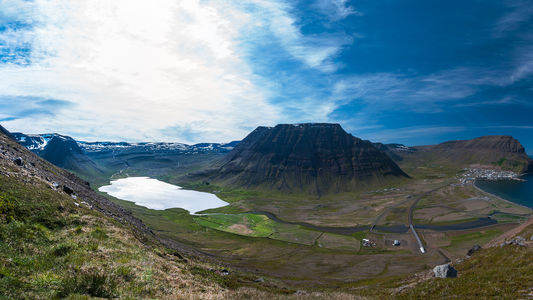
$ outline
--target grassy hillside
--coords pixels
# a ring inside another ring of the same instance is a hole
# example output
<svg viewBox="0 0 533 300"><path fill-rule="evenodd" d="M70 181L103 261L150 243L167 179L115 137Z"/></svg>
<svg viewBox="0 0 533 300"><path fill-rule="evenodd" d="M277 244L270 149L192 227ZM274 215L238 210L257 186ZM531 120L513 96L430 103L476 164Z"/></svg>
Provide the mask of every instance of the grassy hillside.
<svg viewBox="0 0 533 300"><path fill-rule="evenodd" d="M209 294L222 292L223 288L214 283L204 283L197 281L191 271L192 265L187 265L177 257L173 257L162 248L151 249L135 238L127 229L112 220L103 217L83 204L78 207L70 196L60 194L43 186L20 183L16 179L0 176L0 183L0 258L0 295L7 298L47 298L83 295L108 298L113 297L158 297L176 295Z"/></svg>
<svg viewBox="0 0 533 300"><path fill-rule="evenodd" d="M434 278L420 282L396 295L400 299L456 298L463 299L487 299L492 298L515 299L530 299L533 295L533 241L526 241L526 246L507 245L502 247L497 245L477 252L472 257L454 265L458 272L458 278L452 278L442 279ZM533 225L528 225L519 235L529 240L533 233Z"/></svg>

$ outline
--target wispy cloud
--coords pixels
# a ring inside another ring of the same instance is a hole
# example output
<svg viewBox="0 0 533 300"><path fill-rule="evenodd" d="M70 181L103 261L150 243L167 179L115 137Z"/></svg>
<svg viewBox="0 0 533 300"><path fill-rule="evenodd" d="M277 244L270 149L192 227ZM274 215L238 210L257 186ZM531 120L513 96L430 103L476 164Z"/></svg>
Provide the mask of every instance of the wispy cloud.
<svg viewBox="0 0 533 300"><path fill-rule="evenodd" d="M31 124L35 120L40 116L51 117L55 116L62 111L69 108L73 108L74 104L68 101L52 99L47 99L39 97L28 97L20 96L22 97L4 96L0 95L0 111L4 112L0 116L0 121L12 121L22 119L24 119Z"/></svg>
<svg viewBox="0 0 533 300"><path fill-rule="evenodd" d="M319 11L328 16L330 20L337 21L345 18L351 15L362 15L362 13L357 11L354 7L349 5L347 0L317 0L314 5Z"/></svg>
<svg viewBox="0 0 533 300"><path fill-rule="evenodd" d="M498 105L507 105L515 103L521 103L516 101L511 97L509 96L503 98L494 100L474 101L470 101L462 103L455 104L454 107L470 107L479 106Z"/></svg>
<svg viewBox="0 0 533 300"><path fill-rule="evenodd" d="M533 6L530 1L524 0L508 0L503 3L508 7L509 11L499 18L494 25L493 30L494 36L499 38L504 37L520 28L522 26L527 24L527 21L530 21L533 16Z"/></svg>

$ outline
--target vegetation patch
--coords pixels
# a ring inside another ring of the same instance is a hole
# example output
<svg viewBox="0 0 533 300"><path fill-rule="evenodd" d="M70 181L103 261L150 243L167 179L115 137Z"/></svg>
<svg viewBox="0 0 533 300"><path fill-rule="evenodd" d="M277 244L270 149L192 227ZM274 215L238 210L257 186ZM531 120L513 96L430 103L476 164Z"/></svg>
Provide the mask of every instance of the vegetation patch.
<svg viewBox="0 0 533 300"><path fill-rule="evenodd" d="M421 282L411 289L407 289L395 297L401 299L440 299L453 297L459 299L490 299L494 298L515 299L528 299L531 292L531 278L533 278L533 247L506 246L483 249L467 260L454 266L458 270L459 278L435 278Z"/></svg>
<svg viewBox="0 0 533 300"><path fill-rule="evenodd" d="M503 232L497 229L486 229L488 230L483 230L475 232L467 233L463 234L453 235L450 238L450 245L443 248L450 249L456 249L460 247L468 246L472 246L474 243L483 244L489 241Z"/></svg>

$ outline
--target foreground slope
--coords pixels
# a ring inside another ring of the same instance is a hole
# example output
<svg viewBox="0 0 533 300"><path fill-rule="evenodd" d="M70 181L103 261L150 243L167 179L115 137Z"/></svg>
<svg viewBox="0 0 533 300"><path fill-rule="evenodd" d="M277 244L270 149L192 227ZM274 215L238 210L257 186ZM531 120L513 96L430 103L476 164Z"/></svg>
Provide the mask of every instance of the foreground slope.
<svg viewBox="0 0 533 300"><path fill-rule="evenodd" d="M446 298L469 299L531 299L533 295L533 218L521 226L511 234L505 234L484 246L480 251L474 253L471 257L467 256L454 262L454 266L458 271L458 278L432 278L431 273L414 276L402 285L395 290L394 298L405 299L441 299ZM521 241L511 243L509 241Z"/></svg>
<svg viewBox="0 0 533 300"><path fill-rule="evenodd" d="M228 154L221 160L213 165L213 169L206 173L208 180L245 188L258 188L286 192L307 192L320 195L330 192L352 191L368 185L384 183L390 180L407 178L407 176L391 159L374 147L372 143L354 137L343 130L339 124L311 123L294 125L284 124L278 125L272 128L259 127L251 133Z"/></svg>

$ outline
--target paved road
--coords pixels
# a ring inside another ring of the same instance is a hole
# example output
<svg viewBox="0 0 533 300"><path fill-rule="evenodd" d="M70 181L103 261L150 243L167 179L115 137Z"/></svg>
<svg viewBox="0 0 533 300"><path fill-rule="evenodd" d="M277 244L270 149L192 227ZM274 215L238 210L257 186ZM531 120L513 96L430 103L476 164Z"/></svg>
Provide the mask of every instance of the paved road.
<svg viewBox="0 0 533 300"><path fill-rule="evenodd" d="M405 200L402 201L384 210L374 221L371 225L370 231L372 231L377 225L383 217L387 214L393 209L408 202L412 200L412 195L407 195Z"/></svg>

